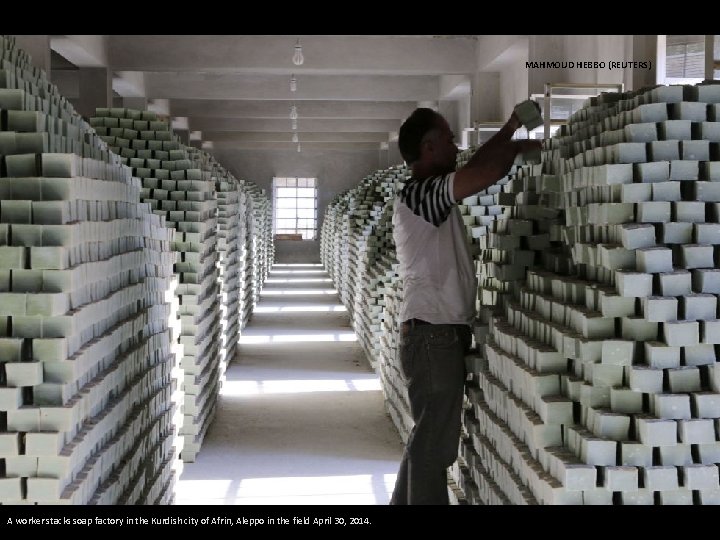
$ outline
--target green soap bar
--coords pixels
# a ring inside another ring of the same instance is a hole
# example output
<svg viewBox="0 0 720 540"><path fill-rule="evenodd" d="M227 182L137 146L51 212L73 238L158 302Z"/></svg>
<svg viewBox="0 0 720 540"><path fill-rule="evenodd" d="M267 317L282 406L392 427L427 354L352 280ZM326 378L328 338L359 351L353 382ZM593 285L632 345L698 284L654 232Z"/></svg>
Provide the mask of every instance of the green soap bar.
<svg viewBox="0 0 720 540"><path fill-rule="evenodd" d="M0 433L0 457L11 456L18 456L20 453L20 433L16 432L12 432L8 433Z"/></svg>
<svg viewBox="0 0 720 540"><path fill-rule="evenodd" d="M17 148L17 135L13 132L4 132L0 131L0 156L5 155L12 155L18 153Z"/></svg>
<svg viewBox="0 0 720 540"><path fill-rule="evenodd" d="M21 154L26 154L30 153L37 154L43 153L49 151L49 137L48 133L17 133L16 136L17 152Z"/></svg>
<svg viewBox="0 0 720 540"><path fill-rule="evenodd" d="M47 116L41 112L31 111L13 111L11 110L7 112L7 130L10 131L32 133L47 131Z"/></svg>
<svg viewBox="0 0 720 540"><path fill-rule="evenodd" d="M30 260L31 268L36 269L59 270L63 270L69 267L69 258L67 250L61 247L30 247Z"/></svg>
<svg viewBox="0 0 720 540"><path fill-rule="evenodd" d="M525 100L515 106L514 111L521 123L529 130L535 129L537 127L542 125L543 121L540 109L537 103L531 100Z"/></svg>
<svg viewBox="0 0 720 540"><path fill-rule="evenodd" d="M32 201L24 200L2 200L0 203L0 222L12 224L30 224L32 221Z"/></svg>
<svg viewBox="0 0 720 540"><path fill-rule="evenodd" d="M70 178L80 175L79 163L76 154L47 153L41 154L42 172L42 176L47 177Z"/></svg>
<svg viewBox="0 0 720 540"><path fill-rule="evenodd" d="M0 411L10 411L15 410L21 407L23 403L22 394L22 388L17 387L0 387Z"/></svg>
<svg viewBox="0 0 720 540"><path fill-rule="evenodd" d="M22 111L25 107L25 102L26 94L24 90L20 89L12 89L4 88L0 90L0 109L11 111Z"/></svg>
<svg viewBox="0 0 720 540"><path fill-rule="evenodd" d="M43 375L42 364L39 362L14 362L5 365L7 384L14 387L23 387L34 386L43 382Z"/></svg>
<svg viewBox="0 0 720 540"><path fill-rule="evenodd" d="M5 158L7 177L37 177L39 168L36 154L18 154L16 155L7 155Z"/></svg>
<svg viewBox="0 0 720 540"><path fill-rule="evenodd" d="M38 270L31 270L25 269L21 270L17 269L12 271L12 282L13 292L39 292L43 290L43 272Z"/></svg>
<svg viewBox="0 0 720 540"><path fill-rule="evenodd" d="M0 269L21 269L25 268L25 248L20 246L0 246Z"/></svg>

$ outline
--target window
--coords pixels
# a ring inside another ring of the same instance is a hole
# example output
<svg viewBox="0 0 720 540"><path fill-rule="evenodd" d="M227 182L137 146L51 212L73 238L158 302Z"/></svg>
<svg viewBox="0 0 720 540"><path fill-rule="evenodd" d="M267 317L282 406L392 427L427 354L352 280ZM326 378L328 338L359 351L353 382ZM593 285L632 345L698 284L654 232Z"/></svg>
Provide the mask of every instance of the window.
<svg viewBox="0 0 720 540"><path fill-rule="evenodd" d="M704 79L705 41L705 35L667 35L666 40L666 76L669 78L676 78L680 79L693 78Z"/></svg>
<svg viewBox="0 0 720 540"><path fill-rule="evenodd" d="M705 35L658 35L658 42L657 57L658 64L657 83L670 85L681 84L696 84L702 82L705 77Z"/></svg>
<svg viewBox="0 0 720 540"><path fill-rule="evenodd" d="M280 178L276 177L273 181L274 217L274 234L278 235L289 234L300 234L303 240L312 240L316 239L317 219L317 190L315 178Z"/></svg>

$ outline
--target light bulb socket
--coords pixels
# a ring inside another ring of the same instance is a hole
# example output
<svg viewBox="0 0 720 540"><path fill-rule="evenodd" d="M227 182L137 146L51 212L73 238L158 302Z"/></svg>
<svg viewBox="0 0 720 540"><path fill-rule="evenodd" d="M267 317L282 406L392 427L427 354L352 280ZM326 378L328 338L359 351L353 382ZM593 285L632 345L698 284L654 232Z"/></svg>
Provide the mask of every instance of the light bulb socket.
<svg viewBox="0 0 720 540"><path fill-rule="evenodd" d="M304 57L302 52L302 48L300 44L300 40L298 39L296 44L294 48L294 53L293 58L292 60L295 65L302 65L304 62Z"/></svg>
<svg viewBox="0 0 720 540"><path fill-rule="evenodd" d="M297 143L299 142L299 138L297 133L294 133L292 137L292 142Z"/></svg>
<svg viewBox="0 0 720 540"><path fill-rule="evenodd" d="M297 110L295 105L294 104L291 108L290 113L290 119L293 120L297 120L298 116Z"/></svg>
<svg viewBox="0 0 720 540"><path fill-rule="evenodd" d="M292 122L292 128L293 130L297 130L298 128L298 124L297 119L293 119Z"/></svg>
<svg viewBox="0 0 720 540"><path fill-rule="evenodd" d="M293 73L290 82L290 88L291 92L296 92L297 90L297 80Z"/></svg>
<svg viewBox="0 0 720 540"><path fill-rule="evenodd" d="M298 153L301 152L301 146L299 143L297 146L297 151Z"/></svg>

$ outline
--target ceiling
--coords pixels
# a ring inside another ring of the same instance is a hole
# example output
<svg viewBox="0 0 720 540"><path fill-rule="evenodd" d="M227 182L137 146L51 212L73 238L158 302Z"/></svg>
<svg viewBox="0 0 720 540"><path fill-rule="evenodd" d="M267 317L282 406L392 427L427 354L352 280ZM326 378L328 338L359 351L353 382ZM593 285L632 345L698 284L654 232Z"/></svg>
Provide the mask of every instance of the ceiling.
<svg viewBox="0 0 720 540"><path fill-rule="evenodd" d="M441 100L455 100L469 94L469 77L478 69L476 36L403 36L359 35L338 36L218 35L120 35L94 36L56 35L51 37L53 53L51 80L71 99L79 96L78 67L107 67L113 73L113 89L116 96L148 99L148 108L169 115L177 126L184 126L209 148L295 148L290 110L294 104L298 110L297 133L303 147L342 148L379 148L380 143L394 139L401 123L420 102L437 104ZM292 60L298 39L305 61L298 67ZM293 74L297 81L297 91L291 92L290 83Z"/></svg>

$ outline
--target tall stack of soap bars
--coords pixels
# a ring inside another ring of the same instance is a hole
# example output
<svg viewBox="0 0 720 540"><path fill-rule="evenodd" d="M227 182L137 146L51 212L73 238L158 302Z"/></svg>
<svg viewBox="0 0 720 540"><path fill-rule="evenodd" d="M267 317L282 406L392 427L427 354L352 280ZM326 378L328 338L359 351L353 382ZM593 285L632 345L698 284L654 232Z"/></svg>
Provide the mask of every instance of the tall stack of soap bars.
<svg viewBox="0 0 720 540"><path fill-rule="evenodd" d="M154 113L124 109L98 109L96 116L85 122L9 38L0 38L3 68L0 72L0 417L0 502L22 504L160 504L172 501L174 483L184 461L194 460L211 419L225 366L233 357L240 329L246 323L273 257L267 197L252 183L236 180L206 153L184 146Z"/></svg>
<svg viewBox="0 0 720 540"><path fill-rule="evenodd" d="M184 351L180 366L184 372L182 388L184 395L184 420L181 432L185 439L181 456L184 461L194 461L215 410L219 366L220 330L220 306L218 300L217 200L215 185L210 171L202 169L200 163L193 161L187 149L171 131L167 122L157 119L154 113L118 108L114 109L98 109L90 121L112 150L126 160L134 175L142 180L142 201L150 204L154 213L165 218L168 225L176 230L173 248L177 252L174 271L179 275L178 297L182 324L180 338Z"/></svg>
<svg viewBox="0 0 720 540"><path fill-rule="evenodd" d="M472 381L468 385L460 457L451 472L465 502L490 504L720 504L720 370L717 363L720 236L720 85L660 87L622 94L604 94L590 100L553 139L546 141L540 165L521 165L492 192L462 201L461 212L484 220L466 220L471 236L479 240L476 250L479 285L478 353L467 358Z"/></svg>
<svg viewBox="0 0 720 540"><path fill-rule="evenodd" d="M2 502L70 504L105 503L153 504L171 501L178 446L173 418L178 402L172 377L176 364L171 317L172 297L173 231L140 200L140 183L38 70L30 68L28 56L14 47L12 39L0 39L3 68L0 74L0 106L3 122L0 145L3 163L0 184L0 457L3 462L0 495Z"/></svg>
<svg viewBox="0 0 720 540"><path fill-rule="evenodd" d="M401 293L392 235L392 210L395 193L407 176L407 168L395 167L368 175L358 187L338 196L328 207L321 232L321 259L339 290L341 299L348 309L353 326L372 366L381 374L387 406L404 438L408 436L412 424L406 390L395 359L396 333L396 313L399 308L397 298Z"/></svg>

